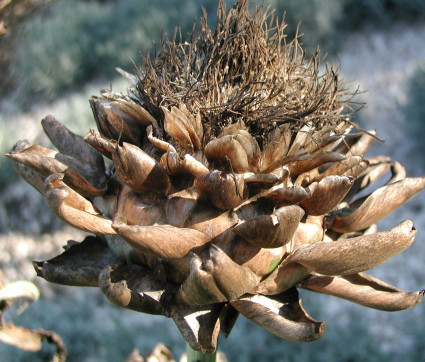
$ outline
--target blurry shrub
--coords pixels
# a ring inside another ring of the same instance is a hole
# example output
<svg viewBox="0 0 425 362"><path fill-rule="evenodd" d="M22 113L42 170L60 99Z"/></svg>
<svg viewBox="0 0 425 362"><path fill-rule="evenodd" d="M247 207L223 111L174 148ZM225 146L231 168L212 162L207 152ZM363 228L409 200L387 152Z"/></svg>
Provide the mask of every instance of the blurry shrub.
<svg viewBox="0 0 425 362"><path fill-rule="evenodd" d="M336 52L348 33L366 28L390 28L395 23L406 23L419 22L425 20L425 1L421 0L336 0L265 0L265 4L271 4L279 18L285 11L289 34L293 36L298 23L301 21L300 32L304 34L302 41L309 52L314 51L318 44L328 52ZM255 0L256 5L262 2Z"/></svg>
<svg viewBox="0 0 425 362"><path fill-rule="evenodd" d="M348 30L356 30L365 26L366 25L385 27L391 27L394 22L405 22L407 23L423 21L425 18L425 1L421 0L362 0L345 0L344 16L341 20L341 26Z"/></svg>
<svg viewBox="0 0 425 362"><path fill-rule="evenodd" d="M266 0L265 4L270 4L272 8L276 9L275 15L281 18L285 12L285 20L288 25L287 30L290 39L294 37L298 25L300 24L299 34L303 34L301 41L308 52L314 52L318 45L328 48L329 44L335 37L336 26L340 20L344 15L344 5L347 0L288 0L284 1L278 0ZM257 0L256 3L261 3Z"/></svg>
<svg viewBox="0 0 425 362"><path fill-rule="evenodd" d="M415 144L411 149L418 149L423 148L425 136L425 102L424 104L425 96L425 62L423 62L417 69L409 81L408 98L408 102L402 107L403 113L404 111L407 127L408 135L410 136L409 143L412 142ZM423 157L421 157L421 163L422 169L425 169L425 162Z"/></svg>

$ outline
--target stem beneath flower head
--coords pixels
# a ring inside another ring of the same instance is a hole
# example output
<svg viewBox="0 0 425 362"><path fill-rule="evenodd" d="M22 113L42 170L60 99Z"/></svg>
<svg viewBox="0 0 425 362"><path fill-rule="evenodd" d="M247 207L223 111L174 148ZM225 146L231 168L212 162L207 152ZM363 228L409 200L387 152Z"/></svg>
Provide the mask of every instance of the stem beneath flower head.
<svg viewBox="0 0 425 362"><path fill-rule="evenodd" d="M187 342L186 344L186 345L187 362L215 362L216 360L216 355L217 351L211 354L207 353L203 353L199 351L193 350Z"/></svg>

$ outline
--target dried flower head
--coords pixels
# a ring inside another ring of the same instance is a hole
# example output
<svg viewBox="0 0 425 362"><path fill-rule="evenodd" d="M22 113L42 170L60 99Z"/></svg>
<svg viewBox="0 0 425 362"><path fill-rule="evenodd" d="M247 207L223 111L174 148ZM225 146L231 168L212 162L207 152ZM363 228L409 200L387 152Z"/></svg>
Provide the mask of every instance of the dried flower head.
<svg viewBox="0 0 425 362"><path fill-rule="evenodd" d="M375 138L374 132L353 132L351 99L356 93L347 91L333 67L326 67L320 74L318 53L306 60L297 38L287 42L284 22L275 20L272 12L260 8L250 17L246 1L241 0L227 13L220 1L216 30L209 29L205 16L188 41L174 39L165 41L155 57L145 57L135 76L121 71L133 84L127 96L107 91L90 100L98 130L92 130L83 138L74 134L49 115L41 123L58 152L21 140L8 155L14 162L18 173L43 194L53 212L70 225L93 234L80 243L70 242L64 253L48 261L33 263L38 275L54 283L99 287L111 302L124 308L171 317L192 348L206 352L215 351L219 332L228 335L239 313L280 337L292 341L314 341L323 335L326 323L316 321L304 311L296 288L303 288L336 296L377 309L401 310L421 302L424 292L406 293L364 273L407 248L417 233L409 220L387 231L377 232L375 224L425 187L425 178L407 178L402 166L386 157L364 158L365 153ZM385 185L363 198L355 196L389 170L393 175ZM111 160L112 167L105 167L104 157Z"/></svg>

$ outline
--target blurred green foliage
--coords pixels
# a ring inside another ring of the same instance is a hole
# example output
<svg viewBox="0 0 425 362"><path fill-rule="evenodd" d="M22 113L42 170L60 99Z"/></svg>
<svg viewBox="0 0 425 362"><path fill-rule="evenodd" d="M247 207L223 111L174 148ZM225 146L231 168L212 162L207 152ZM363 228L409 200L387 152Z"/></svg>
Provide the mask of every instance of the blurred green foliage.
<svg viewBox="0 0 425 362"><path fill-rule="evenodd" d="M420 65L419 65L409 81L408 98L406 105L402 106L402 110L405 115L408 135L410 135L409 142L414 143L412 150L423 148L425 136L425 102L424 104L425 96L425 61ZM422 156L422 169L425 169L425 162Z"/></svg>
<svg viewBox="0 0 425 362"><path fill-rule="evenodd" d="M340 21L342 26L349 30L357 30L365 26L384 27L390 28L394 23L401 22L408 23L425 21L425 1L421 0L343 0L345 3L344 16Z"/></svg>

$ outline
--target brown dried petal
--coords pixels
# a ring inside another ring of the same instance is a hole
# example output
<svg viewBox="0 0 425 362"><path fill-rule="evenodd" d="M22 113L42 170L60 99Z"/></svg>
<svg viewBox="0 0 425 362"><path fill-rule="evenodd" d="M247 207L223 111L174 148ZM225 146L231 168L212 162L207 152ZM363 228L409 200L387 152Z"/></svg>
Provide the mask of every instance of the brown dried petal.
<svg viewBox="0 0 425 362"><path fill-rule="evenodd" d="M180 120L184 127L187 131L189 135L192 144L195 149L201 149L201 143L202 135L200 138L195 130L196 119L188 111L184 111L185 106L181 104L180 108L175 107L171 107L171 113Z"/></svg>
<svg viewBox="0 0 425 362"><path fill-rule="evenodd" d="M334 176L328 176L319 182L315 182L308 187L311 193L311 197L302 201L300 204L306 211L307 215L321 215L331 212L341 202L350 189L355 179L348 177Z"/></svg>
<svg viewBox="0 0 425 362"><path fill-rule="evenodd" d="M68 166L69 172L73 171L84 178L86 182L91 184L100 189L105 189L106 185L107 178L104 170L93 168L88 164L84 164L77 159L71 156L60 153L55 154L55 159ZM62 173L66 173L65 169ZM81 185L85 185L82 182ZM69 186L73 186L71 183ZM77 187L79 184L77 182Z"/></svg>
<svg viewBox="0 0 425 362"><path fill-rule="evenodd" d="M160 163L169 175L173 175L181 173L191 175L195 177L205 174L209 173L209 169L200 162L195 159L195 158L188 154L184 155L184 157L180 157L177 153L173 152L167 152L160 158Z"/></svg>
<svg viewBox="0 0 425 362"><path fill-rule="evenodd" d="M246 124L241 120L240 119L235 123L233 123L226 126L222 128L220 133L217 138L221 138L228 135L233 136L234 136L241 130L247 130Z"/></svg>
<svg viewBox="0 0 425 362"><path fill-rule="evenodd" d="M177 296L179 303L183 303L199 305L214 303L224 302L228 300L226 296L221 292L214 279L214 276L206 269L206 265L203 265L203 260L197 255L191 252L190 257L190 273L186 280L184 281L179 290Z"/></svg>
<svg viewBox="0 0 425 362"><path fill-rule="evenodd" d="M339 232L347 232L365 229L369 226L384 218L406 202L425 187L425 177L419 177L417 178L409 178L381 187L364 200L356 210L344 217L336 216L332 225L332 230Z"/></svg>
<svg viewBox="0 0 425 362"><path fill-rule="evenodd" d="M136 146L128 143L123 143L123 145L116 144L114 149L112 152L112 157L117 174L120 176L121 180L136 192L142 192L147 190L166 194L168 191L171 185L169 178L167 174L161 165L142 150Z"/></svg>
<svg viewBox="0 0 425 362"><path fill-rule="evenodd" d="M391 169L392 177L388 182L387 184L395 183L396 182L403 180L406 178L406 172L404 168L400 163L396 161L391 165Z"/></svg>
<svg viewBox="0 0 425 362"><path fill-rule="evenodd" d="M265 143L266 145L262 154L261 160L262 166L262 170L268 168L275 160L287 155L289 149L292 133L289 129L289 124L274 128L269 134Z"/></svg>
<svg viewBox="0 0 425 362"><path fill-rule="evenodd" d="M112 151L114 147L112 144L110 139L105 138L96 130L91 130L85 135L84 139L88 144L99 152L106 157L110 159L112 159Z"/></svg>
<svg viewBox="0 0 425 362"><path fill-rule="evenodd" d="M278 267L265 279L261 282L255 290L256 293L267 295L275 295L283 292L289 289L294 286L299 282L309 275L311 271L305 267L299 264L295 263L289 263L283 268Z"/></svg>
<svg viewBox="0 0 425 362"><path fill-rule="evenodd" d="M235 135L235 139L241 144L245 151L247 155L249 164L250 164L251 170L257 171L259 166L260 160L260 148L256 140L251 135L248 131L244 130L239 130L237 134Z"/></svg>
<svg viewBox="0 0 425 362"><path fill-rule="evenodd" d="M193 208L190 214L190 217L186 219L186 226L202 232L209 236L212 239L217 237L238 223L238 219L237 214L231 210L227 211L220 210L211 206L209 207L202 203L197 203L195 208Z"/></svg>
<svg viewBox="0 0 425 362"><path fill-rule="evenodd" d="M268 295L278 294L292 287L309 275L313 271L326 275L339 275L352 274L370 269L384 262L407 248L413 241L416 231L410 221L405 221L394 228L384 232L347 239L340 239L330 242L324 242L299 246L283 261L279 267L257 286L256 292Z"/></svg>
<svg viewBox="0 0 425 362"><path fill-rule="evenodd" d="M252 245L231 231L224 233L213 240L234 262L253 271L257 275L262 278L263 277L270 274L281 263L282 259L286 253L285 246L277 248L267 249Z"/></svg>
<svg viewBox="0 0 425 362"><path fill-rule="evenodd" d="M262 197L271 201L275 204L280 206L289 205L294 205L299 203L311 197L311 193L310 190L300 186L296 186L286 187L280 185L273 188L271 188L269 192L262 196Z"/></svg>
<svg viewBox="0 0 425 362"><path fill-rule="evenodd" d="M360 163L363 159L359 156L352 156L345 159L335 163L317 177L316 176L315 181L319 181L325 178L326 177L333 175L342 175L349 170Z"/></svg>
<svg viewBox="0 0 425 362"><path fill-rule="evenodd" d="M103 98L93 97L89 101L92 108L99 131L105 136L111 139L117 140L119 139L123 141L137 144L144 131L144 129L140 127L140 124L133 119L127 114L114 107L114 102Z"/></svg>
<svg viewBox="0 0 425 362"><path fill-rule="evenodd" d="M15 169L19 176L23 179L43 195L45 194L44 185L44 177L30 168L17 161L13 160L12 161ZM21 151L30 146L30 144L27 140L23 140L16 143L11 150L9 154L13 154Z"/></svg>
<svg viewBox="0 0 425 362"><path fill-rule="evenodd" d="M281 179L278 175L274 174L267 174L244 173L243 175L245 183L249 184L250 186L269 187L274 184L275 184L281 180Z"/></svg>
<svg viewBox="0 0 425 362"><path fill-rule="evenodd" d="M178 227L184 227L187 225L187 221L193 213L194 208L195 208L197 203L196 199L177 196L168 198L165 207L165 219L167 224ZM178 212L175 211L178 210Z"/></svg>
<svg viewBox="0 0 425 362"><path fill-rule="evenodd" d="M73 133L66 127L55 119L53 116L49 115L41 121L44 131L55 146L61 153L72 157L78 160L84 164L88 164L92 168L96 169L97 172L101 173L105 173L105 167L103 159L101 155L86 143L82 137Z"/></svg>
<svg viewBox="0 0 425 362"><path fill-rule="evenodd" d="M325 331L326 322L318 322L308 315L302 307L301 302L295 289L292 289L282 294L270 297L259 295L247 296L231 301L231 305L239 312L246 317L280 338L295 342L308 342L316 340L322 337Z"/></svg>
<svg viewBox="0 0 425 362"><path fill-rule="evenodd" d="M87 200L73 190L62 182L63 174L54 174L46 178L45 185L45 196L48 204L52 211L61 219L72 226L81 230L98 234L115 234L115 232L111 226L112 221L99 216L99 212L91 202Z"/></svg>
<svg viewBox="0 0 425 362"><path fill-rule="evenodd" d="M307 160L311 160L311 156L309 153L301 151L302 152L292 155L283 156L274 161L270 163L268 167L262 169L262 172L265 173L273 172L278 168L291 163L301 161Z"/></svg>
<svg viewBox="0 0 425 362"><path fill-rule="evenodd" d="M360 175L367 169L368 165L368 161L362 160L361 162L355 165L351 168L342 173L341 176L353 177L356 178Z"/></svg>
<svg viewBox="0 0 425 362"><path fill-rule="evenodd" d="M131 225L153 225L162 221L163 221L163 211L162 206L165 200L161 195L154 193L136 193L125 185L119 195L117 206L117 211L113 218L116 223L125 223Z"/></svg>
<svg viewBox="0 0 425 362"><path fill-rule="evenodd" d="M225 305L224 303L205 305L196 305L178 304L174 306L171 314L173 319L179 330L192 349L200 351L203 353L212 353L216 350L218 337L220 330L220 315Z"/></svg>
<svg viewBox="0 0 425 362"><path fill-rule="evenodd" d="M53 158L59 153L55 150L50 149L37 144L35 144L23 149L21 153L37 154L37 155L50 157Z"/></svg>
<svg viewBox="0 0 425 362"><path fill-rule="evenodd" d="M363 156L369 148L375 139L376 132L373 130L371 130L366 133L362 133L361 135L353 137L345 141L347 142L337 151L344 154L348 157L353 156L358 156L363 157Z"/></svg>
<svg viewBox="0 0 425 362"><path fill-rule="evenodd" d="M220 209L226 210L227 209L232 209L243 203L243 201L247 199L248 195L248 189L241 174L236 174L226 173L216 170L206 174L202 175L196 178L193 185L200 191L200 198L203 199L210 200L213 205Z"/></svg>
<svg viewBox="0 0 425 362"><path fill-rule="evenodd" d="M36 352L42 349L42 337L40 333L31 330L24 327L16 326L12 323L2 323L0 326L0 342L5 343L26 351Z"/></svg>
<svg viewBox="0 0 425 362"><path fill-rule="evenodd" d="M291 264L296 263L301 265L311 271L326 275L339 275L352 274L371 269L377 266L396 255L408 247L413 241L416 234L416 230L411 221L404 221L392 229L374 234L347 239L341 239L331 242L308 245L301 245L280 265L279 269L284 270Z"/></svg>
<svg viewBox="0 0 425 362"><path fill-rule="evenodd" d="M57 160L49 156L46 156L41 154L33 153L35 151L34 146L32 146L20 152L6 154L6 156L11 158L13 160L20 163L38 173L41 175L46 177L52 174L57 173L63 172L68 166Z"/></svg>
<svg viewBox="0 0 425 362"><path fill-rule="evenodd" d="M106 296L110 302L120 307L129 309L144 313L159 315L164 315L165 311L163 306L160 302L167 289L172 290L175 286L166 282L160 282L149 269L140 265L127 265L118 260L106 266L100 273L98 280L99 287Z"/></svg>
<svg viewBox="0 0 425 362"><path fill-rule="evenodd" d="M339 134L335 134L335 130L333 126L325 126L321 129L315 131L313 135L307 139L303 147L304 147L307 152L312 153L319 151L327 151L335 149L343 137Z"/></svg>
<svg viewBox="0 0 425 362"><path fill-rule="evenodd" d="M181 259L194 249L201 247L210 241L209 237L203 233L193 229L176 227L169 225L157 225L151 226L129 225L114 222L112 226L135 250L155 255L164 259Z"/></svg>
<svg viewBox="0 0 425 362"><path fill-rule="evenodd" d="M178 142L183 149L191 150L193 149L193 145L190 134L182 121L174 112L170 111L164 107L162 108L164 115L164 128L166 132Z"/></svg>
<svg viewBox="0 0 425 362"><path fill-rule="evenodd" d="M309 138L311 137L310 135L311 127L308 125L304 125L296 134L287 153L288 157L290 155L294 155L302 153L306 153L305 148L304 150L304 145Z"/></svg>
<svg viewBox="0 0 425 362"><path fill-rule="evenodd" d="M346 201L349 200L368 186L374 182L380 177L390 170L391 166L391 161L389 157L379 156L378 157L372 158L367 159L368 164L367 168L363 172L354 182L353 186L350 190L345 199Z"/></svg>
<svg viewBox="0 0 425 362"><path fill-rule="evenodd" d="M165 152L177 152L175 148L169 143L154 136L153 133L153 128L152 126L148 126L146 130L146 133L147 137L152 144L159 150Z"/></svg>
<svg viewBox="0 0 425 362"><path fill-rule="evenodd" d="M195 116L190 112L184 104L180 102L178 105L178 109L190 120L190 125L193 130L196 134L199 140L202 140L203 136L203 128L201 115L199 111L197 112Z"/></svg>
<svg viewBox="0 0 425 362"><path fill-rule="evenodd" d="M226 339L229 335L233 327L234 326L239 315L239 312L229 304L227 304L223 309L221 312L220 317L220 333L226 337Z"/></svg>
<svg viewBox="0 0 425 362"><path fill-rule="evenodd" d="M233 170L238 173L242 173L251 170L250 164L247 153L245 149L237 139L233 136L228 135L220 138L214 139L209 142L205 147L204 150L205 157L209 160L228 160Z"/></svg>
<svg viewBox="0 0 425 362"><path fill-rule="evenodd" d="M304 215L304 210L298 206L294 205L279 208L271 215L261 215L246 221L234 227L232 231L239 235L252 244L264 248L276 248L282 246L290 241L296 230L301 219Z"/></svg>
<svg viewBox="0 0 425 362"><path fill-rule="evenodd" d="M153 116L149 114L149 113L146 109L130 100L130 99L116 99L111 102L111 107L112 106L118 110L129 116L132 120L136 121L139 125L146 126L152 125L156 128L158 128L157 122ZM102 91L103 97L105 95Z"/></svg>
<svg viewBox="0 0 425 362"><path fill-rule="evenodd" d="M298 227L290 243L286 245L289 253L299 246L305 244L313 244L324 240L325 232L323 222L324 216L313 216L309 215L306 219L299 223Z"/></svg>
<svg viewBox="0 0 425 362"><path fill-rule="evenodd" d="M66 174L65 182L70 186L86 196L97 196L103 194L106 189L106 175L98 169L93 169L88 165L82 163L74 158L37 145L33 145L18 152L11 153L5 155L31 169L42 176L48 176L57 173L62 173Z"/></svg>
<svg viewBox="0 0 425 362"><path fill-rule="evenodd" d="M307 160L299 161L295 163L290 165L290 175L298 175L312 170L316 168L326 164L330 162L336 162L344 160L345 156L341 155L340 153L334 152L326 152L320 151L312 155L312 160Z"/></svg>
<svg viewBox="0 0 425 362"><path fill-rule="evenodd" d="M83 176L73 169L69 167L63 171L63 181L81 195L88 198L89 198L103 195L107 190L107 186L105 181L97 187L93 185ZM101 176L106 181L104 175Z"/></svg>
<svg viewBox="0 0 425 362"><path fill-rule="evenodd" d="M391 286L374 277L363 273L359 273L342 277L331 276L313 275L301 283L300 287L317 292L327 294L341 298L372 308L385 311L398 311L413 307L423 299L425 290L414 292L405 292L397 288Z"/></svg>
<svg viewBox="0 0 425 362"><path fill-rule="evenodd" d="M91 236L87 236L82 243L69 242L71 245L64 253L52 259L42 262L35 261L33 263L37 276L41 277L50 282L59 284L77 286L90 286L97 287L99 273L110 263L115 259L115 255L111 251L106 243L98 237Z"/></svg>
<svg viewBox="0 0 425 362"><path fill-rule="evenodd" d="M136 121L141 125L146 127L147 126L152 125L156 128L158 128L157 122L149 112L144 108L137 104L129 98L119 93L115 93L108 90L102 90L101 93L103 97L110 101L113 106L119 110L125 113L135 121ZM126 75L130 75L127 72Z"/></svg>
<svg viewBox="0 0 425 362"><path fill-rule="evenodd" d="M259 281L259 277L250 270L233 262L228 255L213 243L208 250L203 251L201 257L191 252L190 269L190 273L187 279L181 286L177 295L178 299L191 304L205 304L223 302L235 299L256 287Z"/></svg>

